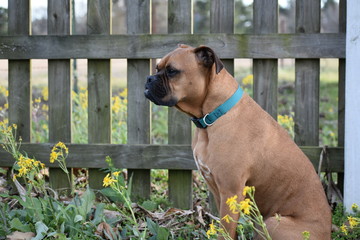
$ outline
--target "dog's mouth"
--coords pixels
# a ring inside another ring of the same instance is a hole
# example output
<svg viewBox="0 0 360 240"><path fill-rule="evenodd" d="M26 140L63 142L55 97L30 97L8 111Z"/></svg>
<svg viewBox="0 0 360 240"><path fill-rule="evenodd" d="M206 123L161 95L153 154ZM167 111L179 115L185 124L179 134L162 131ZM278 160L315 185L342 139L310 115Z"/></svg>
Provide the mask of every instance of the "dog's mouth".
<svg viewBox="0 0 360 240"><path fill-rule="evenodd" d="M154 89L147 83L145 86L144 94L147 99L148 99L155 104L158 105L171 107L176 105L177 103L177 102L176 98L169 96L171 95L166 94L164 95L162 91L159 93L155 91L157 89ZM164 96L162 96L163 94Z"/></svg>

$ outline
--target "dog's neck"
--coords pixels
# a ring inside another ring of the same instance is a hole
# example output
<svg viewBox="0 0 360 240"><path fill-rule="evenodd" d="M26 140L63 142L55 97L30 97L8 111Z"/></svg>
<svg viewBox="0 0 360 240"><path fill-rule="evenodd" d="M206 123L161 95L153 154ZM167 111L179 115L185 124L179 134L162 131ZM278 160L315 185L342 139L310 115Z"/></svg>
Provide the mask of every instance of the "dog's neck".
<svg viewBox="0 0 360 240"><path fill-rule="evenodd" d="M216 75L214 71L209 77L209 81L206 89L204 93L204 96L201 101L194 102L190 105L185 102L180 103L176 105L176 108L192 117L196 118L200 118L207 114L211 112L226 101L226 100L230 98L238 88L238 84L234 78L224 69Z"/></svg>

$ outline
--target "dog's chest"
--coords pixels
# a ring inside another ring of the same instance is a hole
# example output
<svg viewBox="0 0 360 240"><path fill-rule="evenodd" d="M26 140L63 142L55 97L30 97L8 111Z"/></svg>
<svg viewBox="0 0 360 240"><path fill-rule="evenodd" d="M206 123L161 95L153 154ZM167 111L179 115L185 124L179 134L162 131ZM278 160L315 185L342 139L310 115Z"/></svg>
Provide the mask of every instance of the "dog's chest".
<svg viewBox="0 0 360 240"><path fill-rule="evenodd" d="M213 181L213 176L211 171L211 167L208 162L208 155L205 150L206 148L206 142L202 141L196 141L198 142L194 145L193 146L193 153L194 159L198 169L204 178L208 183Z"/></svg>

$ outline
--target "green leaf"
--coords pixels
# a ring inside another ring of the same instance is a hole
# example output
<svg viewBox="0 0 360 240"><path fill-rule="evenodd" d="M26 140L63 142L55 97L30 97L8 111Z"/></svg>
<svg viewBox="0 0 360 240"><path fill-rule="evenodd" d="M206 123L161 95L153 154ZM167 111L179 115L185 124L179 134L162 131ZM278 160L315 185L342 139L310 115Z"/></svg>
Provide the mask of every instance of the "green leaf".
<svg viewBox="0 0 360 240"><path fill-rule="evenodd" d="M33 238L31 239L34 240L41 240L46 236L47 232L50 229L42 222L40 221L36 223L35 226L36 231L37 235Z"/></svg>
<svg viewBox="0 0 360 240"><path fill-rule="evenodd" d="M149 200L144 201L141 205L144 208L149 211L153 211L157 209L158 205L158 204L153 201Z"/></svg>
<svg viewBox="0 0 360 240"><path fill-rule="evenodd" d="M168 240L169 236L169 230L163 227L159 227L158 230L157 236L157 240Z"/></svg>
<svg viewBox="0 0 360 240"><path fill-rule="evenodd" d="M149 218L146 218L147 226L148 227L150 232L155 235L157 235L158 229L159 228L158 224L153 221Z"/></svg>
<svg viewBox="0 0 360 240"><path fill-rule="evenodd" d="M23 232L32 232L30 225L26 225L21 222L18 218L15 218L10 221L10 225L11 229L16 230Z"/></svg>
<svg viewBox="0 0 360 240"><path fill-rule="evenodd" d="M100 203L96 205L96 211L95 209L94 220L93 218L92 222L94 225L98 225L103 220L104 216L104 211L105 205L104 203Z"/></svg>
<svg viewBox="0 0 360 240"><path fill-rule="evenodd" d="M75 223L80 222L84 220L83 216L79 215L76 215L74 219L74 221Z"/></svg>
<svg viewBox="0 0 360 240"><path fill-rule="evenodd" d="M123 203L125 202L122 196L114 191L114 190L109 187L108 188L104 188L99 191L103 194L103 195L107 197L111 200L115 202L119 202Z"/></svg>
<svg viewBox="0 0 360 240"><path fill-rule="evenodd" d="M78 206L79 213L83 216L84 219L86 219L87 214L91 211L93 204L94 206L95 199L95 195L93 191L92 191L88 188L84 193L80 199L80 206ZM75 199L74 200L75 202Z"/></svg>

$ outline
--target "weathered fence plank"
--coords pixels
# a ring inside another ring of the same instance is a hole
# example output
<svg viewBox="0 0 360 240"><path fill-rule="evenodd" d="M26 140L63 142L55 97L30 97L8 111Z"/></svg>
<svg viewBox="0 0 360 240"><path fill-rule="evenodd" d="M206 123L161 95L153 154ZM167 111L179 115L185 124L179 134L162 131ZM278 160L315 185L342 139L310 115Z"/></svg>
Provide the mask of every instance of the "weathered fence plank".
<svg viewBox="0 0 360 240"><path fill-rule="evenodd" d="M278 75L278 70L277 59L254 59L253 61L254 89L253 89L255 101L275 119L277 119L277 97ZM254 15L253 19L254 25L254 34L262 34L277 33L278 29L278 0L255 0L253 6L253 11Z"/></svg>
<svg viewBox="0 0 360 240"><path fill-rule="evenodd" d="M9 95L8 99L9 103L9 122L12 124L17 124L18 128L18 136L22 137L23 141L30 142L31 138L31 99L30 60L9 60L8 64L9 69L8 82ZM12 1L9 1L9 10L8 15L9 19L8 24L8 34L17 36L22 35L26 36L30 34L30 0L16 0ZM22 6L21 8L17 6Z"/></svg>
<svg viewBox="0 0 360 240"><path fill-rule="evenodd" d="M88 62L88 143L111 143L111 68L110 59L89 59ZM107 35L111 34L111 0L89 0L88 3L87 34L92 35L96 34ZM88 168L89 180L89 186L93 189L102 189L102 180L105 176L105 172L101 172L99 168Z"/></svg>
<svg viewBox="0 0 360 240"><path fill-rule="evenodd" d="M291 58L345 58L345 34L341 33L326 33L288 34L264 34L254 35L232 34L213 34L174 34L164 35L160 34L114 35L109 36L101 35L47 36L1 36L0 51L0 59L58 59L81 58L101 59L118 58L144 59L153 58L160 58L175 48L179 43L183 43L194 46L202 45L206 45L214 48L221 58L249 58L262 59Z"/></svg>
<svg viewBox="0 0 360 240"><path fill-rule="evenodd" d="M143 169L166 169L189 170L196 170L196 165L193 159L192 149L190 145L152 145L148 144L144 145L108 144L67 144L69 151L69 155L67 161L67 166L73 168L80 168L85 166L91 168L102 168L107 167L104 158L109 155L113 160L115 165L120 168ZM58 167L56 163L49 164L49 155L53 144L47 143L42 144L22 143L21 150L27 152L29 157L33 157L43 162L49 167ZM344 148L328 147L329 159L329 167L325 161L322 166L322 170L329 169L334 172L344 172ZM306 154L317 169L322 148L320 147L312 147L304 146L300 149ZM0 147L0 157L2 166L12 166L14 162L11 156Z"/></svg>
<svg viewBox="0 0 360 240"><path fill-rule="evenodd" d="M218 0L212 0L210 8L210 33L219 33L234 34L234 9L235 5L234 0L228 0L224 1ZM230 74L234 76L234 59L221 59L224 64L226 69ZM209 205L210 209L213 214L218 214L218 212L213 194L209 190Z"/></svg>
<svg viewBox="0 0 360 240"><path fill-rule="evenodd" d="M308 145L317 146L319 143L319 97L320 67L320 63L319 59L296 59L295 64L295 140L298 145ZM301 33L312 33L320 32L320 0L298 0L296 3L296 32Z"/></svg>
<svg viewBox="0 0 360 240"><path fill-rule="evenodd" d="M192 180L192 171L168 170L169 183L169 199L175 207L179 208L188 209L192 209L192 193L193 189ZM187 34L191 33L192 19L192 0L170 0L168 3L168 33ZM191 124L186 115L173 108L169 108L168 113L168 144L191 144Z"/></svg>
<svg viewBox="0 0 360 240"><path fill-rule="evenodd" d="M49 140L52 144L58 141L71 142L71 68L69 59L61 59L59 60L48 60L48 78L49 100ZM70 16L70 0L48 0L48 35L69 35L71 23ZM67 179L66 174L60 169L50 169L49 172L50 177L49 182L53 189L62 190L69 190L72 183L63 180ZM71 168L67 170L71 172Z"/></svg>
<svg viewBox="0 0 360 240"><path fill-rule="evenodd" d="M143 94L144 85L146 78L150 73L150 64L149 55L145 59L139 60L135 60L128 57L127 85L128 89L128 102L127 137L128 135L127 144L146 144L150 143L150 106L149 101L146 100ZM150 5L151 1L147 0L127 0L127 30L128 34L143 33L150 33ZM132 199L146 198L150 198L150 170L144 169L134 170L129 165L129 175L132 179ZM129 43L125 46L131 49L131 44ZM113 51L117 51L114 48Z"/></svg>

